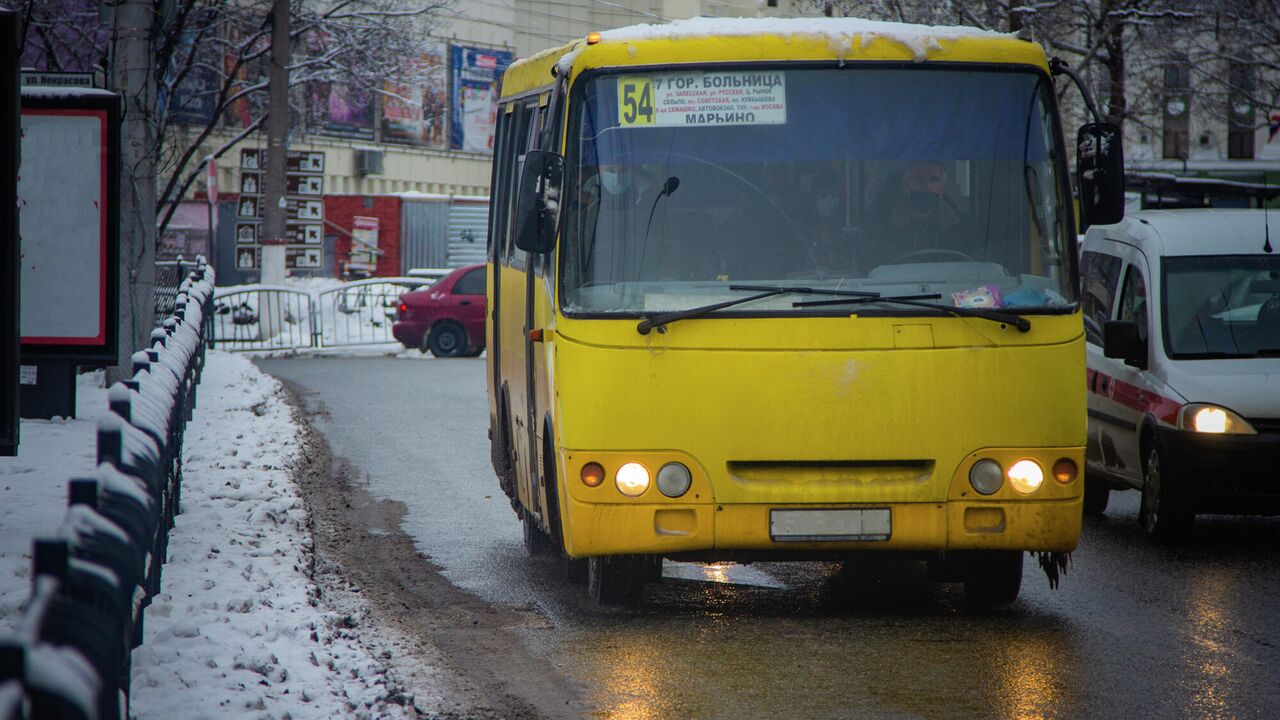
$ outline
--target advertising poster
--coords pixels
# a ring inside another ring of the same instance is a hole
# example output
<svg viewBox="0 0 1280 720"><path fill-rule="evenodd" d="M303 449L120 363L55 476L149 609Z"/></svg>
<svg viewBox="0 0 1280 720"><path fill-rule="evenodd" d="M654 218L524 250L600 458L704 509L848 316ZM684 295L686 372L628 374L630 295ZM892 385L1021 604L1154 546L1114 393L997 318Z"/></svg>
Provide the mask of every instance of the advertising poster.
<svg viewBox="0 0 1280 720"><path fill-rule="evenodd" d="M451 94L450 99L451 129L450 146L454 149L489 153L493 151L496 122L498 83L502 73L513 60L512 52L454 45L451 49Z"/></svg>
<svg viewBox="0 0 1280 720"><path fill-rule="evenodd" d="M443 44L436 44L406 71L413 79L404 84L386 83L382 106L381 128L383 142L410 144L424 147L443 148L445 141L446 98L445 49Z"/></svg>
<svg viewBox="0 0 1280 720"><path fill-rule="evenodd" d="M378 251L379 217L370 217L357 216L352 218L352 245L347 269L371 272L376 269Z"/></svg>
<svg viewBox="0 0 1280 720"><path fill-rule="evenodd" d="M374 137L375 98L369 91L347 83L335 82L315 82L310 84L310 98L311 116L320 133L332 136L371 141Z"/></svg>
<svg viewBox="0 0 1280 720"><path fill-rule="evenodd" d="M117 245L115 206L115 166L109 161L117 145L116 96L101 90L85 90L43 100L24 96L21 114L21 172L16 183L21 243L20 328L24 355L62 356L97 362L114 362L116 345Z"/></svg>

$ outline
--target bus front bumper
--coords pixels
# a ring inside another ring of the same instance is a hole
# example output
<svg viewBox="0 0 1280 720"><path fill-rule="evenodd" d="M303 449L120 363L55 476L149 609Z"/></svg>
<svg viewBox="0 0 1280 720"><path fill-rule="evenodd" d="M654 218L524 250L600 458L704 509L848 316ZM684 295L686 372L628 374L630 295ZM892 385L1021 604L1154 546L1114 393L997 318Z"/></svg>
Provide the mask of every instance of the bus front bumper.
<svg viewBox="0 0 1280 720"><path fill-rule="evenodd" d="M976 500L834 505L670 503L654 504L588 503L570 497L568 511L575 519L566 529L566 550L574 557L620 554L673 554L691 552L715 552L801 555L872 551L911 551L1014 550L1068 552L1076 548L1081 528L1082 496L1064 499L992 501ZM774 536L779 527L777 511L863 510L875 525L861 540L839 535L819 540Z"/></svg>

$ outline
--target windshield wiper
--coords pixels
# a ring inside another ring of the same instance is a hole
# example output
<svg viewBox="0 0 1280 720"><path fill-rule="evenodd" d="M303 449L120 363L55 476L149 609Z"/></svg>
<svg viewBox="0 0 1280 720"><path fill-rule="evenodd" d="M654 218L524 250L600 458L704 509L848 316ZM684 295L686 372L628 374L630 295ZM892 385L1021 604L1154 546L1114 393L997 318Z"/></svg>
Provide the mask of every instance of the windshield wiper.
<svg viewBox="0 0 1280 720"><path fill-rule="evenodd" d="M667 324L679 320L708 314L726 308L784 294L815 294L849 296L851 301L862 300L871 300L879 297L878 293L815 288L799 286L745 285L730 285L729 290L744 291L756 290L757 294L713 304L683 310L657 314L645 317L637 324L637 331L642 335L646 335L655 328L662 332Z"/></svg>
<svg viewBox="0 0 1280 720"><path fill-rule="evenodd" d="M965 317L975 317L1013 326L1023 333L1030 331L1031 324L1029 320L1023 317L1007 313L981 308L956 307L925 301L940 298L938 293L928 295L895 296L800 302L793 303L793 307L811 307L886 302L934 309Z"/></svg>

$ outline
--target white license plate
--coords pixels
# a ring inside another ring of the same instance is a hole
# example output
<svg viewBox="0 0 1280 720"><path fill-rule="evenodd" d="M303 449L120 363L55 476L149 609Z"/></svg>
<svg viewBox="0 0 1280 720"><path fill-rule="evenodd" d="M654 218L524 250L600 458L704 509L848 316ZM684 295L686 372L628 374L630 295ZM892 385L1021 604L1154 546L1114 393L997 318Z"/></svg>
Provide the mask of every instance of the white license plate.
<svg viewBox="0 0 1280 720"><path fill-rule="evenodd" d="M876 541L889 539L891 532L891 514L889 508L856 509L770 510L770 534L775 541L786 542L817 541Z"/></svg>

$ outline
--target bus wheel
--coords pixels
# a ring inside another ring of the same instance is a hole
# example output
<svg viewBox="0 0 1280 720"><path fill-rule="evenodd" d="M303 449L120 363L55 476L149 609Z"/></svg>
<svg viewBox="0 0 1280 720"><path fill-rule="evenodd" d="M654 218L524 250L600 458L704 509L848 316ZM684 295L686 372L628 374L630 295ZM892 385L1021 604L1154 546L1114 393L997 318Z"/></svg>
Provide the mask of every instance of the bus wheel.
<svg viewBox="0 0 1280 720"><path fill-rule="evenodd" d="M629 556L596 556L588 559L588 591L591 598L601 605L612 606L630 606L638 603L643 587L644 577L635 557Z"/></svg>
<svg viewBox="0 0 1280 720"><path fill-rule="evenodd" d="M1101 516L1108 506L1111 487L1106 481L1096 477L1091 477L1086 473L1084 481L1083 515L1093 517Z"/></svg>
<svg viewBox="0 0 1280 720"><path fill-rule="evenodd" d="M1158 444L1152 441L1143 468L1143 484L1139 515L1140 520L1148 535L1159 542L1174 543L1184 540L1189 533L1194 519L1194 513L1183 495L1185 490L1181 485L1179 476L1165 463Z"/></svg>
<svg viewBox="0 0 1280 720"><path fill-rule="evenodd" d="M550 555L558 551L551 539L542 529L538 527L531 512L525 511L522 522L524 547L528 555L534 557Z"/></svg>
<svg viewBox="0 0 1280 720"><path fill-rule="evenodd" d="M1022 581L1023 557L1022 551L980 551L972 554L964 564L962 571L962 579L969 605L976 607L986 607L1008 605L1015 601L1018 595Z"/></svg>
<svg viewBox="0 0 1280 720"><path fill-rule="evenodd" d="M573 558L566 555L564 558L566 577L569 583L576 585L582 585L588 582L589 569L588 568L589 563L587 559L583 558Z"/></svg>
<svg viewBox="0 0 1280 720"><path fill-rule="evenodd" d="M656 583L662 581L663 559L661 555L647 555L641 557L639 563L642 569L641 573L643 582L650 583Z"/></svg>

